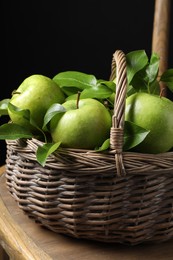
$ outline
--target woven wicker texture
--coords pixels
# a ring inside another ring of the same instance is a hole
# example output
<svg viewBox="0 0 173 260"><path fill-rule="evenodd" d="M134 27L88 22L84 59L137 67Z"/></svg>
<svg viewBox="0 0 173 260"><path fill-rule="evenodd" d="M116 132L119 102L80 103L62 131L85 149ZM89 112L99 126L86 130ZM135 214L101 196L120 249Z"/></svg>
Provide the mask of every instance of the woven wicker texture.
<svg viewBox="0 0 173 260"><path fill-rule="evenodd" d="M45 167L41 167L36 160L35 151L43 143L35 139L29 140L7 141L7 152L6 169L7 186L9 190L21 209L38 223L56 232L79 238L101 241L110 243L115 242L134 245L145 242L159 242L167 240L173 237L173 152L164 153L156 155L127 152L122 152L124 118L125 100L127 80L126 77L126 65L125 56L122 51L116 51L113 57L113 71L112 78L116 70L117 86L116 99L114 109L114 115L112 118L112 127L110 135L111 143L111 149L107 152L96 152L83 150L69 149L59 149L53 154L49 156Z"/></svg>

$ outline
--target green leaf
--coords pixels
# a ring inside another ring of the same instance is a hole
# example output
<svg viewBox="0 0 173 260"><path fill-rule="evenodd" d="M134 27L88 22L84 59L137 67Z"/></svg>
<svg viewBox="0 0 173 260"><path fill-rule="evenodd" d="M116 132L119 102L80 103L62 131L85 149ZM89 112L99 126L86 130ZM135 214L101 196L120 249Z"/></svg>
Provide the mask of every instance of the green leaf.
<svg viewBox="0 0 173 260"><path fill-rule="evenodd" d="M59 143L47 143L42 146L39 146L36 153L36 157L38 162L44 167L47 159L49 155L53 153L53 152L57 150L61 143L62 142L57 142Z"/></svg>
<svg viewBox="0 0 173 260"><path fill-rule="evenodd" d="M85 73L74 71L65 71L67 72L62 72L54 76L53 79L61 88L64 87L75 87L80 89L83 90L87 88L95 87L97 84L97 80L94 75L90 75Z"/></svg>
<svg viewBox="0 0 173 260"><path fill-rule="evenodd" d="M140 91L150 93L159 93L159 89L160 89L157 83L157 79L159 66L159 57L157 54L153 53L151 57L150 62L143 68L137 72L136 73L133 78L131 82L132 85L134 89L138 92ZM158 90L155 88L158 87Z"/></svg>
<svg viewBox="0 0 173 260"><path fill-rule="evenodd" d="M115 92L116 88L116 85L114 81L108 81L100 79L101 80L97 80L97 84L98 83L102 85L105 85L106 86L114 92Z"/></svg>
<svg viewBox="0 0 173 260"><path fill-rule="evenodd" d="M18 116L22 117L26 120L27 120L29 124L39 131L42 136L43 136L45 141L46 141L46 136L43 130L38 126L37 122L34 121L32 117L31 119L30 112L30 110L28 109L22 109L17 107L11 103L9 103L8 106L9 110L14 113L18 114Z"/></svg>
<svg viewBox="0 0 173 260"><path fill-rule="evenodd" d="M46 126L55 115L59 113L63 113L67 111L66 110L61 104L58 103L54 103L56 104L51 105L49 109L47 111L44 117L44 121L42 129L46 130Z"/></svg>
<svg viewBox="0 0 173 260"><path fill-rule="evenodd" d="M160 86L158 81L156 80L155 80L150 84L149 89L149 93L157 95L161 94L160 93Z"/></svg>
<svg viewBox="0 0 173 260"><path fill-rule="evenodd" d="M139 50L137 51L133 51L127 54L126 56L127 66L127 70L128 84L130 85L131 82L135 74L147 65L148 61L148 58L146 52L143 50Z"/></svg>
<svg viewBox="0 0 173 260"><path fill-rule="evenodd" d="M98 152L104 151L110 148L110 138L108 139L106 139L101 146L102 147L97 148L93 151Z"/></svg>
<svg viewBox="0 0 173 260"><path fill-rule="evenodd" d="M157 75L158 77L159 65L160 59L158 55L159 54L153 53L151 56L150 62L148 66L146 68L146 79L145 79L148 83L152 83L155 79L156 81Z"/></svg>
<svg viewBox="0 0 173 260"><path fill-rule="evenodd" d="M34 135L30 132L31 131L23 127L13 123L7 123L0 126L0 140L5 140L5 139L9 140L13 140L21 138L32 138L33 136Z"/></svg>
<svg viewBox="0 0 173 260"><path fill-rule="evenodd" d="M8 115L8 106L10 99L4 99L0 101L0 116L3 115Z"/></svg>
<svg viewBox="0 0 173 260"><path fill-rule="evenodd" d="M142 142L146 137L148 135L150 131L147 130L131 122L127 121L125 121L124 132L124 144L123 148L124 150L128 150L133 148Z"/></svg>
<svg viewBox="0 0 173 260"><path fill-rule="evenodd" d="M100 84L99 84L93 88L88 89L84 89L81 93L81 98L93 98L104 99L110 97L111 94L113 93L111 89L110 90L107 86Z"/></svg>
<svg viewBox="0 0 173 260"><path fill-rule="evenodd" d="M141 70L135 74L131 82L132 87L134 88L136 92L148 92L148 84L145 79L146 73L145 69Z"/></svg>
<svg viewBox="0 0 173 260"><path fill-rule="evenodd" d="M10 111L17 114L21 117L22 117L28 121L30 121L30 111L27 109L23 109L19 108L11 103L9 101L8 107Z"/></svg>
<svg viewBox="0 0 173 260"><path fill-rule="evenodd" d="M165 71L161 76L160 81L164 82L171 91L173 92L173 69L169 69Z"/></svg>
<svg viewBox="0 0 173 260"><path fill-rule="evenodd" d="M111 81L106 81L101 79L99 80L96 79L95 76L87 74L81 72L71 71L66 71L68 72L63 72L56 75L53 79L62 89L65 94L71 98L69 99L73 99L74 95L79 91L81 92L81 98L96 98L103 99L109 97L114 90L115 93L115 83Z"/></svg>
<svg viewBox="0 0 173 260"><path fill-rule="evenodd" d="M131 85L128 85L127 88L127 97L135 93L136 93L136 89Z"/></svg>
<svg viewBox="0 0 173 260"><path fill-rule="evenodd" d="M80 91L83 91L81 89L74 87L63 87L62 90L67 97L68 97L77 93Z"/></svg>

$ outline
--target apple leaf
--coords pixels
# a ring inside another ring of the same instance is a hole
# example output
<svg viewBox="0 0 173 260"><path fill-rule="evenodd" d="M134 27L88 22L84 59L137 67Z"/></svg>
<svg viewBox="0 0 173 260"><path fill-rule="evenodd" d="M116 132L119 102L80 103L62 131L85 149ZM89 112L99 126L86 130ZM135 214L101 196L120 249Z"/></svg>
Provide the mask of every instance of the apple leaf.
<svg viewBox="0 0 173 260"><path fill-rule="evenodd" d="M123 150L129 150L133 148L142 142L146 137L148 135L150 131L143 128L131 122L127 121L125 121L124 132L124 143Z"/></svg>
<svg viewBox="0 0 173 260"><path fill-rule="evenodd" d="M100 84L98 84L95 88L87 89L86 89L81 92L81 96L79 97L84 98L93 98L104 99L110 97L111 93L112 95L112 90L111 90L104 85Z"/></svg>
<svg viewBox="0 0 173 260"><path fill-rule="evenodd" d="M100 79L101 80L97 80L97 84L100 83L98 84L105 85L106 86L114 92L116 91L116 85L114 81L108 81Z"/></svg>
<svg viewBox="0 0 173 260"><path fill-rule="evenodd" d="M0 126L0 140L5 140L5 139L9 140L13 140L21 138L32 138L33 136L33 134L27 129L23 127L13 123L6 123Z"/></svg>
<svg viewBox="0 0 173 260"><path fill-rule="evenodd" d="M148 58L146 52L143 50L139 50L130 52L126 55L127 67L127 75L129 86L135 74L147 65L148 61Z"/></svg>
<svg viewBox="0 0 173 260"><path fill-rule="evenodd" d="M173 69L169 69L165 71L161 76L160 81L164 82L173 93Z"/></svg>
<svg viewBox="0 0 173 260"><path fill-rule="evenodd" d="M160 93L160 86L158 80L155 80L150 84L149 89L149 93L152 94L159 95Z"/></svg>
<svg viewBox="0 0 173 260"><path fill-rule="evenodd" d="M3 115L8 115L8 106L10 99L4 99L0 101L0 116Z"/></svg>
<svg viewBox="0 0 173 260"><path fill-rule="evenodd" d="M69 97L79 92L79 91L83 91L82 90L76 87L63 87L62 91L63 91L66 96Z"/></svg>
<svg viewBox="0 0 173 260"><path fill-rule="evenodd" d="M138 71L134 76L131 82L131 84L133 88L133 90L134 88L136 92L142 91L143 92L148 92L148 85L145 79L146 73L145 69Z"/></svg>
<svg viewBox="0 0 173 260"><path fill-rule="evenodd" d="M62 89L64 93L68 96L70 96L75 95L79 90L81 93L81 98L99 98L103 99L109 97L114 90L115 93L115 83L111 81L99 80L96 79L95 76L75 71L66 71L68 72L63 72L56 75L53 79Z"/></svg>
<svg viewBox="0 0 173 260"><path fill-rule="evenodd" d="M85 73L74 71L65 71L67 72L62 72L54 76L53 79L61 88L66 87L76 87L82 90L88 88L95 87L97 83L97 80L94 75L90 75Z"/></svg>
<svg viewBox="0 0 173 260"><path fill-rule="evenodd" d="M110 148L110 138L108 139L106 139L101 146L102 147L96 148L95 149L93 152L99 152L104 151Z"/></svg>
<svg viewBox="0 0 173 260"><path fill-rule="evenodd" d="M30 121L30 111L27 109L23 109L19 108L11 103L9 101L8 107L11 112L15 113L29 121Z"/></svg>
<svg viewBox="0 0 173 260"><path fill-rule="evenodd" d="M158 54L154 53L151 56L150 62L146 68L146 75L145 79L148 83L152 83L155 79L156 81L157 75L158 77L159 65L160 59Z"/></svg>
<svg viewBox="0 0 173 260"><path fill-rule="evenodd" d="M136 91L139 92L139 91L151 93L155 94L159 94L159 90L160 90L157 79L159 67L159 62L160 60L158 55L154 53L153 53L151 57L150 62L144 67L140 70L134 74L132 81L131 79L131 84Z"/></svg>
<svg viewBox="0 0 173 260"><path fill-rule="evenodd" d="M148 76L146 74L146 70L144 69L135 74L135 75L131 83L133 88L136 92L143 92L155 94L159 94L160 89L159 84L160 83L156 80L150 82ZM134 93L134 90L132 93L132 88L130 91L128 88L128 96Z"/></svg>
<svg viewBox="0 0 173 260"><path fill-rule="evenodd" d="M62 113L66 112L66 110L61 104L57 103L56 103L52 105L51 105L49 109L47 111L44 117L44 121L42 129L45 130L46 130L46 126L54 116L58 113Z"/></svg>
<svg viewBox="0 0 173 260"><path fill-rule="evenodd" d="M44 167L47 159L49 155L53 153L53 152L57 150L61 143L62 142L58 142L56 143L46 143L42 146L39 146L36 152L36 157L38 162Z"/></svg>
<svg viewBox="0 0 173 260"><path fill-rule="evenodd" d="M131 85L128 85L127 88L127 97L135 93L136 93L136 89Z"/></svg>
<svg viewBox="0 0 173 260"><path fill-rule="evenodd" d="M8 107L10 111L17 114L21 117L22 117L29 122L29 124L33 126L33 127L37 129L44 138L45 142L46 140L46 136L43 130L41 129L40 128L30 115L30 110L28 109L22 109L17 107L11 103L9 101Z"/></svg>

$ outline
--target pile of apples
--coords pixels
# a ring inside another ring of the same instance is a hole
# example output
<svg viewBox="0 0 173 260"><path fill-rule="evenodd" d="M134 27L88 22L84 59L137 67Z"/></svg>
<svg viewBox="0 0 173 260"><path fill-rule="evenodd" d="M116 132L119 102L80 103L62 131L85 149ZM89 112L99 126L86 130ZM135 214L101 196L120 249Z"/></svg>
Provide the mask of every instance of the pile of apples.
<svg viewBox="0 0 173 260"><path fill-rule="evenodd" d="M95 99L91 98L87 98L79 100L78 96L73 100L67 100L65 95L59 86L54 80L42 75L31 75L30 77L26 78L15 92L9 102L13 105L21 109L25 109L30 111L30 116L34 122L36 122L37 127L34 127L28 119L22 116L13 109L8 106L8 113L13 123L17 124L31 130L35 134L39 134L39 129L41 129L43 125L46 112L51 113L49 109L53 110L54 114L47 127L47 131L50 132L52 139L54 143L61 142L61 146L71 148L78 148L93 149L100 146L109 136L111 124L111 115L107 108L102 103Z"/></svg>
<svg viewBox="0 0 173 260"><path fill-rule="evenodd" d="M79 72L71 71L67 71L56 74L52 79L46 76L34 74L26 78L17 89L13 91L12 95L9 99L5 99L0 102L0 115L8 115L10 120L7 124L0 126L0 139L37 138L44 142L43 148L47 150L45 157L40 159L38 151L38 160L43 166L47 156L52 152L56 150L59 146L68 148L81 149L89 149L99 151L109 149L109 145L110 129L112 125L112 117L114 104L114 100L116 95L116 78L112 81L98 80L94 76ZM134 51L126 55L127 63L127 72L128 82L125 113L124 142L124 150L131 150L144 153L163 153L171 150L173 146L173 102L169 99L161 95L158 82L163 81L172 92L173 86L173 69L169 69L162 75L158 75L159 67L159 58L157 54L152 54L150 61L143 50L138 51Z"/></svg>

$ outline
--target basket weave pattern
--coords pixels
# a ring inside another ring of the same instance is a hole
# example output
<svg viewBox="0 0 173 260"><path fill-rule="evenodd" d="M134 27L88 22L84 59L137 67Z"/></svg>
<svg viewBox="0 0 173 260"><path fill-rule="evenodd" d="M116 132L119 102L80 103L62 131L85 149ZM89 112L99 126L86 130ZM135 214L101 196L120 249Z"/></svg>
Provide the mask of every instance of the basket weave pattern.
<svg viewBox="0 0 173 260"><path fill-rule="evenodd" d="M110 151L99 153L87 150L67 149L60 148L53 154L49 156L45 167L40 166L36 159L35 153L37 149L43 143L35 139L25 140L7 141L6 177L8 189L17 202L19 206L26 214L34 219L38 223L56 232L72 236L78 238L82 238L106 242L115 242L133 245L148 241L159 242L167 240L173 237L173 152L164 153L156 155L127 152L122 152L125 101L126 87L126 70L124 54L120 51L116 51L114 57L114 63L116 63L117 77L117 88L114 112L112 119L113 122L110 137L111 147Z"/></svg>

